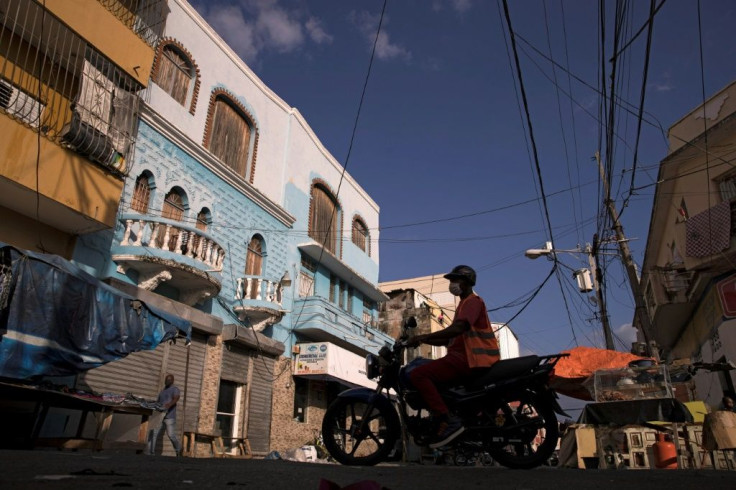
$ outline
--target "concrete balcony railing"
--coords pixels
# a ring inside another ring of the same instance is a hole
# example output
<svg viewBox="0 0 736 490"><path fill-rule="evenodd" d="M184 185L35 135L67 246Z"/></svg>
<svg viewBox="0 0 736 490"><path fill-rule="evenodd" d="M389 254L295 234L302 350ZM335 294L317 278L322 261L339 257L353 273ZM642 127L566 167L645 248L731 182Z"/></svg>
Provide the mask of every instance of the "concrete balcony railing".
<svg viewBox="0 0 736 490"><path fill-rule="evenodd" d="M222 271L226 251L212 238L201 230L187 226L177 222L158 217L138 216L124 216L122 220L124 227L123 235L120 245L124 247L129 246L137 247L142 246L151 249L174 253L186 257L190 258L204 266L203 268L215 273Z"/></svg>
<svg viewBox="0 0 736 490"><path fill-rule="evenodd" d="M281 307L283 299L282 288L280 281L273 280L269 280L261 276L247 276L236 279L236 287L234 300L253 300L271 302Z"/></svg>

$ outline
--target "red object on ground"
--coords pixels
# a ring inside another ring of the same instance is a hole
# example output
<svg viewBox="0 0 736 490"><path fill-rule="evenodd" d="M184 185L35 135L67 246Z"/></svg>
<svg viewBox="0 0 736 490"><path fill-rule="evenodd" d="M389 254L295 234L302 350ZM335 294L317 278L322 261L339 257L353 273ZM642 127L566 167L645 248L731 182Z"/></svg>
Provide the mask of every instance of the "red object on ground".
<svg viewBox="0 0 736 490"><path fill-rule="evenodd" d="M656 435L657 441L652 445L653 449L656 468L665 469L678 469L677 457L677 453L675 445L673 442L666 440L664 433L658 432Z"/></svg>
<svg viewBox="0 0 736 490"><path fill-rule="evenodd" d="M583 346L579 346L563 352L570 353L569 357L562 358L556 365L549 386L559 393L570 397L582 400L593 400L591 393L583 386L583 382L591 376L596 371L602 369L618 369L627 367L630 362L647 358L628 353Z"/></svg>

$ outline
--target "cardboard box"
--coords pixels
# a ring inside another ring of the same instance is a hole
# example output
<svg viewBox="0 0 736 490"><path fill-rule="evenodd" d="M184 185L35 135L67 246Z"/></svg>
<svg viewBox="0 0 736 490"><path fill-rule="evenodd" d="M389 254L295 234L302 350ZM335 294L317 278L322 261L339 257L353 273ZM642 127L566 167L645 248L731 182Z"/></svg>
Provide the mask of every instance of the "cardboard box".
<svg viewBox="0 0 736 490"><path fill-rule="evenodd" d="M703 431L703 445L706 450L727 449L736 449L736 413L724 411L717 411L705 416Z"/></svg>

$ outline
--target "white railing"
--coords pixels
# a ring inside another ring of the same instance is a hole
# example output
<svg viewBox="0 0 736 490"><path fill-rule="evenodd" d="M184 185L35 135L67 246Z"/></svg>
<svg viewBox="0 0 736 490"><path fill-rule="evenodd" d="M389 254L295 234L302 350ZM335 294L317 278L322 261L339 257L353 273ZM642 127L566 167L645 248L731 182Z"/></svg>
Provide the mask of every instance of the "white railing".
<svg viewBox="0 0 736 490"><path fill-rule="evenodd" d="M236 279L236 289L234 299L239 300L244 299L263 300L282 305L282 288L279 281L268 280L261 276L247 276Z"/></svg>
<svg viewBox="0 0 736 490"><path fill-rule="evenodd" d="M186 256L203 263L213 272L218 272L222 271L225 255L225 251L219 244L199 230L158 220L150 217L143 217L134 219L123 219L125 229L120 246L141 246L175 253Z"/></svg>

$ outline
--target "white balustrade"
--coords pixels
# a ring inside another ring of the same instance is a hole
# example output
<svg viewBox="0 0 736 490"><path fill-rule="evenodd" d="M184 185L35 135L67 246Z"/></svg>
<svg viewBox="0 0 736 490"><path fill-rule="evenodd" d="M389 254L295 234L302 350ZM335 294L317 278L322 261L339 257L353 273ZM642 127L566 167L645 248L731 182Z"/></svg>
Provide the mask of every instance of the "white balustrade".
<svg viewBox="0 0 736 490"><path fill-rule="evenodd" d="M249 277L237 278L234 299L239 300L243 299L248 300L264 300L281 305L282 303L281 287L279 282L267 280L262 277L251 276Z"/></svg>
<svg viewBox="0 0 736 490"><path fill-rule="evenodd" d="M221 271L224 263L225 251L220 245L196 231L153 220L139 219L124 219L125 228L120 244L122 246L140 246L172 252L184 256L189 257L206 265L208 269L215 271ZM150 236L146 237L145 233L150 229ZM163 239L159 239L162 235Z"/></svg>

